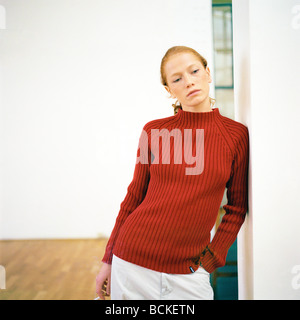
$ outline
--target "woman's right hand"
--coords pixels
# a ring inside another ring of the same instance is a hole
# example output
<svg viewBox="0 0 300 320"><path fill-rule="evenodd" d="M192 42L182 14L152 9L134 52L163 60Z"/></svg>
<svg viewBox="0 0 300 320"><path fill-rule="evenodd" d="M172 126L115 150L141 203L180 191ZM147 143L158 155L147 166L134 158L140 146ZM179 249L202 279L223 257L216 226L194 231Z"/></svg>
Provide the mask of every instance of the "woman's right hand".
<svg viewBox="0 0 300 320"><path fill-rule="evenodd" d="M96 278L96 292L101 300L105 300L105 296L109 296L110 294L111 274L111 265L104 262Z"/></svg>

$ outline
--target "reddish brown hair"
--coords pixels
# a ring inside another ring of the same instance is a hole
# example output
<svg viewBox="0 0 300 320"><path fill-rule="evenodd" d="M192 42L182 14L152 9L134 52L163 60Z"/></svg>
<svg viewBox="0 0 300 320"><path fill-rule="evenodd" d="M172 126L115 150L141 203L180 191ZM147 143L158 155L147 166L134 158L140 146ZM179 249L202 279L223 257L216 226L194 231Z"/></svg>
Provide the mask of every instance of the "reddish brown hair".
<svg viewBox="0 0 300 320"><path fill-rule="evenodd" d="M189 47L185 46L174 46L167 50L167 51L162 59L160 68L161 78L161 82L164 86L168 86L165 71L165 66L170 57L176 54L183 53L190 53L194 55L201 62L205 69L206 69L207 65L207 60L200 54L195 50ZM176 114L178 110L178 108L182 109L182 107L180 103L178 105L178 101L171 105L173 106L174 110L174 114Z"/></svg>
<svg viewBox="0 0 300 320"><path fill-rule="evenodd" d="M161 74L161 83L166 86L167 84L167 82L165 72L165 65L169 58L174 55L176 54L183 53L191 53L195 55L197 57L204 67L206 70L207 64L207 60L195 50L189 47L183 46L174 46L167 50L167 51L162 59L161 64L160 70Z"/></svg>

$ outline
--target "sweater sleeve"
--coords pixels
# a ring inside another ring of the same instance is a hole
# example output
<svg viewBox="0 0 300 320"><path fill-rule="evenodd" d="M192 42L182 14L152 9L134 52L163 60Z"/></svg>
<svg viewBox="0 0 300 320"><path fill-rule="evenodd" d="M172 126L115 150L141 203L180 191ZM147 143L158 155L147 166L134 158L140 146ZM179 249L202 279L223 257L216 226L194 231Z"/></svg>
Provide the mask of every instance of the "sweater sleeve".
<svg viewBox="0 0 300 320"><path fill-rule="evenodd" d="M230 178L226 184L227 192L227 204L223 206L225 213L212 241L205 249L200 260L201 265L210 273L214 271L216 268L224 266L226 261L226 257L229 249L234 242L241 227L245 219L245 216L248 209L248 177L249 155L249 135L247 127L242 126L241 134L238 136L236 144L235 153L232 165Z"/></svg>
<svg viewBox="0 0 300 320"><path fill-rule="evenodd" d="M133 178L127 189L127 193L125 197L120 206L120 210L116 219L115 224L107 244L104 256L103 255L102 261L106 263L111 264L112 260L113 253L112 253L114 245L116 242L120 229L124 223L126 219L139 205L143 200L146 194L150 177L150 168L151 154L149 146L149 141L147 133L144 127L140 136L136 159L136 162L134 170Z"/></svg>

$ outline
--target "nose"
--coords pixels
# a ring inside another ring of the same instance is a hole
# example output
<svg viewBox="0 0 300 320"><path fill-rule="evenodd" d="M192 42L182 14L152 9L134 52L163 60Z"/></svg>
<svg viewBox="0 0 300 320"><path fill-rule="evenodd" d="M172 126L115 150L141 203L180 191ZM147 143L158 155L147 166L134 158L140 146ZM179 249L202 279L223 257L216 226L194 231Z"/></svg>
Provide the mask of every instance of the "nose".
<svg viewBox="0 0 300 320"><path fill-rule="evenodd" d="M186 83L186 87L188 88L194 85L192 78L188 75L186 75L186 80L185 78Z"/></svg>

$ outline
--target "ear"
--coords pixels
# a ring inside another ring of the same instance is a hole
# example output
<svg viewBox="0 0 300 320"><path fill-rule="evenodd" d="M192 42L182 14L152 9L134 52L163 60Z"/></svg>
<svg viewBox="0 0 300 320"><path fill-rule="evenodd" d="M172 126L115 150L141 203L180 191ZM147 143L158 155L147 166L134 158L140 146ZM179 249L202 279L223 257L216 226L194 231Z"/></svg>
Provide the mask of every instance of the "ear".
<svg viewBox="0 0 300 320"><path fill-rule="evenodd" d="M206 71L208 75L208 82L211 83L212 81L212 79L209 67L206 67Z"/></svg>
<svg viewBox="0 0 300 320"><path fill-rule="evenodd" d="M164 86L164 87L169 94L170 94L170 98L176 99L176 98L172 93L169 87L168 86Z"/></svg>

